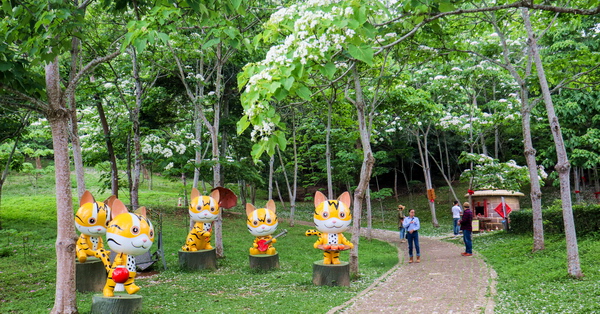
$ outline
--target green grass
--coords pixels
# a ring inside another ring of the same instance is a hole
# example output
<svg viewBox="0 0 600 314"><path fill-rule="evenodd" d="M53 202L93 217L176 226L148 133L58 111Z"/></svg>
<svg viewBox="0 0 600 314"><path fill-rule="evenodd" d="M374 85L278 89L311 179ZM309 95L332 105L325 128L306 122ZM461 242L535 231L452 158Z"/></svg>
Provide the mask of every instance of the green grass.
<svg viewBox="0 0 600 314"><path fill-rule="evenodd" d="M152 192L144 185L140 194L140 203L151 209L154 216L162 210L164 247L167 270L155 265L156 274L146 278L140 278L135 281L141 288L140 295L144 296L144 313L180 313L200 311L219 312L283 312L290 313L310 312L323 313L333 307L343 303L364 289L398 262L397 249L388 243L361 239L360 251L360 276L353 279L350 287L313 286L312 281L312 263L322 259L322 254L311 246L317 238L303 235L309 227L298 225L291 227L287 222L280 222L279 230L288 229L289 233L275 244L280 256L281 269L270 271L257 271L249 269L248 252L254 238L247 232L244 216L234 213L243 211L241 205L225 212L223 236L225 258L218 260L218 270L194 272L181 270L178 265L178 251L184 243L189 225L187 209L175 207L182 190L179 184L156 176ZM0 232L0 313L48 313L54 304L56 264L55 260L56 214L53 181L47 176L40 178L36 188L31 187L28 178L23 176L12 176L3 192L0 216L3 228ZM90 312L93 293L77 293L78 310L83 313ZM98 187L93 185L96 175L93 171L87 179L88 187L99 201L109 197L107 193L97 193ZM348 261L348 252L343 252L340 259ZM308 203L300 205L306 208L310 207ZM79 206L74 201L74 210Z"/></svg>

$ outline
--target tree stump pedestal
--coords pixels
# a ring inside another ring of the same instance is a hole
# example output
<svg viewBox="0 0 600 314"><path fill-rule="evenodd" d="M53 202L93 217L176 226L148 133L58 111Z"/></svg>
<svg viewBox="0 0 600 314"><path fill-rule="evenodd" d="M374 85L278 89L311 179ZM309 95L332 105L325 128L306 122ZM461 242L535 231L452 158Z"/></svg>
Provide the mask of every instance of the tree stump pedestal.
<svg viewBox="0 0 600 314"><path fill-rule="evenodd" d="M215 248L210 250L188 251L179 251L179 266L183 269L192 270L213 269L217 269L217 263L216 252Z"/></svg>
<svg viewBox="0 0 600 314"><path fill-rule="evenodd" d="M278 254L271 255L265 254L261 254L259 255L249 255L249 263L251 269L255 269L266 270L277 269L280 267L279 262L279 258Z"/></svg>
<svg viewBox="0 0 600 314"><path fill-rule="evenodd" d="M76 290L80 292L101 292L105 285L107 277L107 273L104 265L100 259L93 257L88 257L85 263L81 263L76 260Z"/></svg>
<svg viewBox="0 0 600 314"><path fill-rule="evenodd" d="M342 262L339 264L323 264L322 260L313 263L313 284L320 286L324 285L333 286L350 286L350 270L348 262Z"/></svg>
<svg viewBox="0 0 600 314"><path fill-rule="evenodd" d="M134 294L130 295L125 292L116 292L113 297L106 297L102 294L93 296L92 303L91 313L95 314L116 313L122 314L135 313L141 312L142 308L142 296Z"/></svg>

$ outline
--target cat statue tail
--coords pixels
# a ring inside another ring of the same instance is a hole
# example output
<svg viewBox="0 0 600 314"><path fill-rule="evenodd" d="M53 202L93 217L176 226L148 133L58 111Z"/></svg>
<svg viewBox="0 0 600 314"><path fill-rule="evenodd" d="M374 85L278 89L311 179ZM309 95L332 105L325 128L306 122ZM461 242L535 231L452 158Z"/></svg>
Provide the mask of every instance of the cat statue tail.
<svg viewBox="0 0 600 314"><path fill-rule="evenodd" d="M109 271L110 273L111 268L110 253L111 252L102 248L95 251L95 257L99 258L102 262L108 274Z"/></svg>
<svg viewBox="0 0 600 314"><path fill-rule="evenodd" d="M314 235L321 236L322 233L319 231L312 229L305 231L305 235L308 236Z"/></svg>

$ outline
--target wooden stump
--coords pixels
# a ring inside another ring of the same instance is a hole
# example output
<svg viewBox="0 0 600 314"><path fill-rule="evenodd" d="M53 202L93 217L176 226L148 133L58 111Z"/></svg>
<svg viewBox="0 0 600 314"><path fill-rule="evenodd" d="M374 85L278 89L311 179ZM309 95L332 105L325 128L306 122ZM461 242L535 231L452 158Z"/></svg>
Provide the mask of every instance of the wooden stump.
<svg viewBox="0 0 600 314"><path fill-rule="evenodd" d="M142 308L142 296L133 294L132 295L122 292L118 292L112 297L106 297L102 294L98 295L94 295L92 301L91 313L96 314L118 313L121 314L136 313L141 312Z"/></svg>
<svg viewBox="0 0 600 314"><path fill-rule="evenodd" d="M322 260L313 263L313 284L320 286L322 285L337 286L350 286L350 279L349 262L342 262L339 264L323 264Z"/></svg>
<svg viewBox="0 0 600 314"><path fill-rule="evenodd" d="M181 268L190 270L213 269L217 269L216 252L215 248L210 250L201 250L193 252L183 251L179 251L179 264Z"/></svg>
<svg viewBox="0 0 600 314"><path fill-rule="evenodd" d="M278 254L271 255L265 254L261 254L259 255L249 255L249 260L250 268L255 269L267 270L276 269L280 268Z"/></svg>
<svg viewBox="0 0 600 314"><path fill-rule="evenodd" d="M88 257L85 263L81 263L76 260L76 290L80 292L101 292L105 285L107 277L107 273L104 265L100 259L93 257Z"/></svg>

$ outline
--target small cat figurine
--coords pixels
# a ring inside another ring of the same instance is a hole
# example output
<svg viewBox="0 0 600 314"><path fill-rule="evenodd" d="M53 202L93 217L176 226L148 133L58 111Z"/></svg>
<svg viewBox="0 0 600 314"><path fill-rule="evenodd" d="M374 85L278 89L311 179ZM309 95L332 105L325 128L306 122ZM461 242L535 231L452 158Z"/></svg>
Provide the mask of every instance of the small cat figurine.
<svg viewBox="0 0 600 314"><path fill-rule="evenodd" d="M86 190L82 196L80 202L80 206L75 215L75 225L77 229L81 234L76 243L76 257L80 263L86 263L88 256L101 258L105 266L108 261L109 252L104 250L103 242L102 238L105 234L111 217L111 209L108 203L112 201L116 197L112 196L104 202L96 202L94 198L90 192Z"/></svg>
<svg viewBox="0 0 600 314"><path fill-rule="evenodd" d="M251 255L265 254L270 255L276 255L276 249L272 246L278 240L272 236L278 225L278 219L277 219L275 202L270 199L267 203L265 208L256 209L255 206L249 203L246 204L247 224L248 229L251 234L256 237L253 243L253 247L249 249Z"/></svg>
<svg viewBox="0 0 600 314"><path fill-rule="evenodd" d="M324 252L324 264L340 264L339 255L339 251L353 248L353 244L345 238L342 232L346 231L350 226L352 219L351 213L349 209L350 203L350 196L349 192L345 192L339 196L338 200L327 200L326 196L318 190L315 194L314 202L315 206L314 221L316 228L320 231L319 238L314 244L314 248L322 249Z"/></svg>
<svg viewBox="0 0 600 314"><path fill-rule="evenodd" d="M192 188L191 195L191 202L189 208L190 219L195 222L194 226L189 233L185 244L182 248L182 251L188 251L209 250L213 249L210 243L213 223L219 216L220 208L219 203L220 197L220 193L218 189L214 189L209 196L201 196L199 192L196 188Z"/></svg>
<svg viewBox="0 0 600 314"><path fill-rule="evenodd" d="M129 294L135 294L140 288L133 283L136 275L136 267L135 256L146 253L152 245L154 240L154 231L152 223L147 219L145 207L141 207L133 213L128 212L126 207L120 200L115 199L112 204L112 219L106 232L107 243L113 252L117 253L110 269L106 284L103 290L104 297L110 297L114 296L114 292L117 281L112 277L116 269L125 267L128 273L123 283L125 291Z"/></svg>

